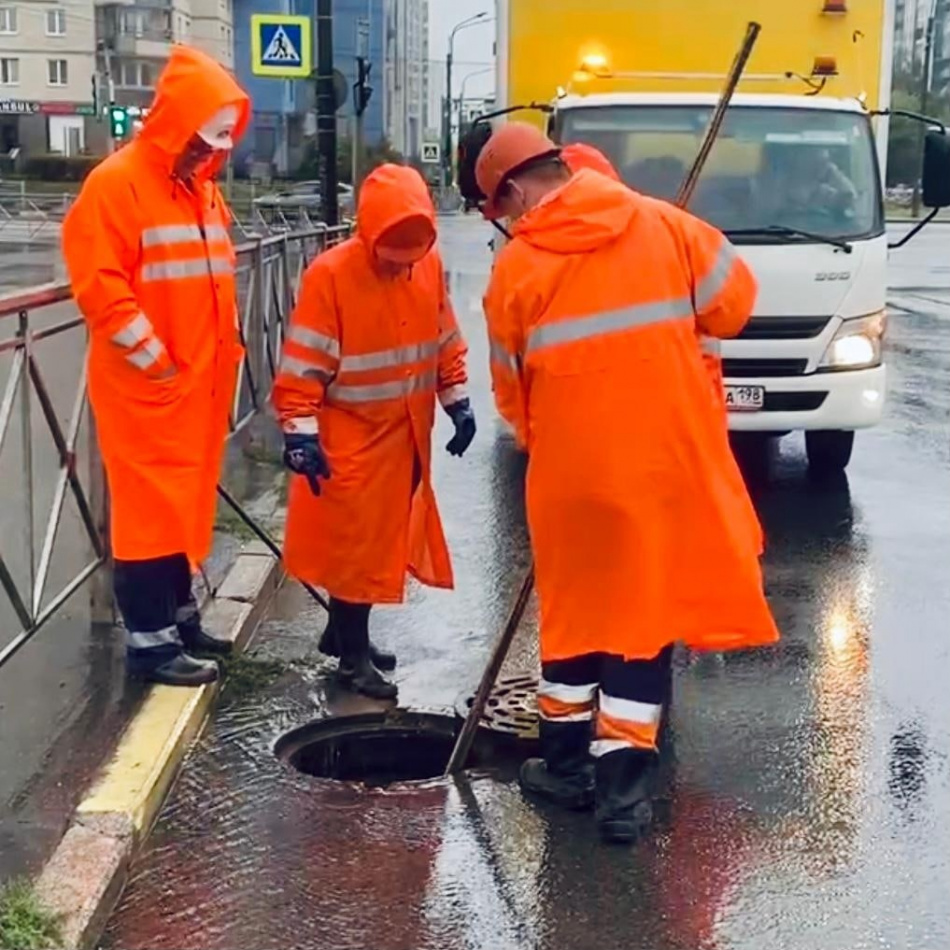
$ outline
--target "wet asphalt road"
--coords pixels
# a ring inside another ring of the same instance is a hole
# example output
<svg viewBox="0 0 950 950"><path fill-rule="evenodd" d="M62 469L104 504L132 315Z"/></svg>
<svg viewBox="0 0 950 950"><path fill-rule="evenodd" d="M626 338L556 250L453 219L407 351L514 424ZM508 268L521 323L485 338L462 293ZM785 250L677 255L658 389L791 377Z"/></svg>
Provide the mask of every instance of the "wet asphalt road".
<svg viewBox="0 0 950 950"><path fill-rule="evenodd" d="M290 663L283 675L264 691L225 704L195 752L141 857L106 937L107 946L129 948L372 948L376 950L584 950L901 948L923 950L950 945L950 702L946 686L950 672L950 504L947 493L950 356L950 229L940 228L893 260L892 387L886 423L860 435L847 481L817 486L806 478L801 438L785 439L764 472L761 457L750 469L750 486L767 533L766 584L784 639L774 650L678 660L662 821L652 839L633 851L605 849L594 841L591 819L525 804L508 770L476 773L460 787L434 782L379 791L304 777L275 761L272 743L285 729L319 715L336 715L365 708L332 687L313 638L324 617L294 585L287 587L258 637L258 653ZM445 707L476 680L526 564L520 459L493 415L479 302L489 262L484 228L471 220L445 220L443 244L459 318L469 338L480 436L462 462L437 452L436 479L458 579L455 594L412 589L407 605L374 614L374 635L399 652L401 701L408 706ZM527 618L511 668L532 667L534 622ZM449 430L442 421L436 436L444 444Z"/></svg>

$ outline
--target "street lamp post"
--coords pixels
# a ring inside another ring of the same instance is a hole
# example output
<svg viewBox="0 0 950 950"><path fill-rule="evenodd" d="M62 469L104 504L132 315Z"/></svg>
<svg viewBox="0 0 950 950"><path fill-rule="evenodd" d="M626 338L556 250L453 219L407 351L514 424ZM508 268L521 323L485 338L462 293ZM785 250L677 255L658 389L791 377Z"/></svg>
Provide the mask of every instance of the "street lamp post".
<svg viewBox="0 0 950 950"><path fill-rule="evenodd" d="M937 2L933 0L927 21L924 44L924 59L921 77L920 100L919 107L922 114L927 115L932 84L935 31L936 25L936 14ZM918 218L921 208L921 183L919 175L915 180L912 198L912 217ZM925 126L921 123L918 130L917 152L919 168L923 166L925 133Z"/></svg>
<svg viewBox="0 0 950 950"><path fill-rule="evenodd" d="M452 70L455 36L461 30L485 22L489 19L488 11L483 11L460 22L454 26L450 33L446 63L446 82L445 113L443 119L443 161L444 177L446 185L451 187L453 183L452 137L452 119L453 109L452 86Z"/></svg>
<svg viewBox="0 0 950 950"><path fill-rule="evenodd" d="M468 81L473 78L494 71L494 67L489 67L477 70L469 73L464 76L460 85L460 94L458 99L459 107L459 133L461 136L462 128L462 122L465 99L465 92Z"/></svg>

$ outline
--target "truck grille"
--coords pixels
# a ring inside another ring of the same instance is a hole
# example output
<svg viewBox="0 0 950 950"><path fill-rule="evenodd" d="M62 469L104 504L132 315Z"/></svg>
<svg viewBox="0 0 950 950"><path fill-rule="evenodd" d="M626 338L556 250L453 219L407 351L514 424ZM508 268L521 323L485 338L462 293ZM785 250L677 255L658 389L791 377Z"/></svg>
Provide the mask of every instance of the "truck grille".
<svg viewBox="0 0 950 950"><path fill-rule="evenodd" d="M764 359L742 358L728 358L723 360L723 374L727 379L734 378L759 377L782 377L803 375L807 367L807 359Z"/></svg>
<svg viewBox="0 0 950 950"><path fill-rule="evenodd" d="M780 340L813 338L819 335L828 324L830 317L822 316L820 317L755 317L750 320L739 335L737 339L752 340Z"/></svg>
<svg viewBox="0 0 950 950"><path fill-rule="evenodd" d="M819 409L827 399L828 393L824 392L766 392L763 409L767 412L798 412L813 411Z"/></svg>

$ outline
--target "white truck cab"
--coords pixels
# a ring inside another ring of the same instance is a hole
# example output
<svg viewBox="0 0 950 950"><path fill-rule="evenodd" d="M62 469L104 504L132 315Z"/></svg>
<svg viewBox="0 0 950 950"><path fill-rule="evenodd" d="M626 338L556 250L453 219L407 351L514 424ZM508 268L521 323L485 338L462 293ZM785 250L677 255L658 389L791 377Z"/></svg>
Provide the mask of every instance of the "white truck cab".
<svg viewBox="0 0 950 950"><path fill-rule="evenodd" d="M738 339L723 341L721 350L731 430L777 435L804 429L810 466L824 472L844 469L850 459L855 431L880 422L887 392L883 345L886 320L887 243L880 171L886 146L886 122L879 121L876 138L872 118L858 100L788 95L736 94L688 209L725 232L756 275L760 290L753 317ZM715 94L611 93L558 99L551 129L558 142L587 141L607 154L629 187L672 201L697 151L718 98Z"/></svg>

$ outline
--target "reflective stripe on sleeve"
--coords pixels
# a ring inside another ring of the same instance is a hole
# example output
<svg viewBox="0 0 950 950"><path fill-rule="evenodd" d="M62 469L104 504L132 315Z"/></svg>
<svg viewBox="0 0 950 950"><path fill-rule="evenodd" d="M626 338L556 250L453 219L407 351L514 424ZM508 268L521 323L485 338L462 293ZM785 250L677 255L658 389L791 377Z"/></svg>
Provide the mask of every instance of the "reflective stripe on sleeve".
<svg viewBox="0 0 950 950"><path fill-rule="evenodd" d="M439 344L435 342L426 342L359 355L345 356L341 359L340 372L365 371L396 367L432 359L438 352Z"/></svg>
<svg viewBox="0 0 950 950"><path fill-rule="evenodd" d="M519 363L516 356L508 352L508 350L494 340L490 340L490 360L515 374L519 371Z"/></svg>
<svg viewBox="0 0 950 950"><path fill-rule="evenodd" d="M165 353L165 349L161 342L153 336L144 346L127 354L125 359L138 369L147 370L159 362Z"/></svg>
<svg viewBox="0 0 950 950"><path fill-rule="evenodd" d="M696 311L701 311L708 307L724 289L727 283L734 263L737 257L734 247L724 238L715 263L709 274L697 282L694 295Z"/></svg>
<svg viewBox="0 0 950 950"><path fill-rule="evenodd" d="M684 299L672 299L645 304L633 305L606 312L568 319L535 327L529 335L526 344L526 354L548 346L594 338L654 324L691 317L694 313L691 301Z"/></svg>
<svg viewBox="0 0 950 950"><path fill-rule="evenodd" d="M204 237L198 224L188 224L186 225L171 225L148 228L143 230L141 239L143 248L187 243L192 241L215 240L227 240L231 237L226 229L219 225L211 225L206 228Z"/></svg>
<svg viewBox="0 0 950 950"><path fill-rule="evenodd" d="M449 387L446 389L439 391L438 396L440 404L444 408L454 405L464 399L470 398L467 386L459 384Z"/></svg>
<svg viewBox="0 0 950 950"><path fill-rule="evenodd" d="M334 373L329 370L284 353L281 357L280 372L306 380L315 380L327 385L334 379Z"/></svg>
<svg viewBox="0 0 950 950"><path fill-rule="evenodd" d="M314 416L307 417L298 417L285 420L283 424L283 432L290 434L317 435L319 430L318 421Z"/></svg>
<svg viewBox="0 0 950 950"><path fill-rule="evenodd" d="M138 346L154 334L153 326L144 313L139 313L123 328L112 336L111 341L118 346L130 349Z"/></svg>
<svg viewBox="0 0 950 950"><path fill-rule="evenodd" d="M176 625L172 625L156 631L140 631L126 630L126 643L128 648L132 650L147 650L172 646L177 646L181 643Z"/></svg>
<svg viewBox="0 0 950 950"><path fill-rule="evenodd" d="M162 280L174 280L205 276L211 274L224 274L231 273L233 269L230 261L226 258L212 257L156 262L144 265L141 271L141 278L143 282L152 282Z"/></svg>
<svg viewBox="0 0 950 950"><path fill-rule="evenodd" d="M292 324L287 334L287 340L308 348L313 349L326 354L332 358L337 359L340 354L340 345L338 340L319 332L298 324Z"/></svg>
<svg viewBox="0 0 950 950"><path fill-rule="evenodd" d="M434 369L405 379L379 384L353 385L341 385L334 383L327 389L327 398L338 403L360 403L400 398L426 391L434 391L437 380L437 375Z"/></svg>
<svg viewBox="0 0 950 950"><path fill-rule="evenodd" d="M700 337L700 346L703 353L710 356L719 357L721 354L721 342L718 338L706 336Z"/></svg>

